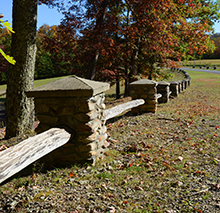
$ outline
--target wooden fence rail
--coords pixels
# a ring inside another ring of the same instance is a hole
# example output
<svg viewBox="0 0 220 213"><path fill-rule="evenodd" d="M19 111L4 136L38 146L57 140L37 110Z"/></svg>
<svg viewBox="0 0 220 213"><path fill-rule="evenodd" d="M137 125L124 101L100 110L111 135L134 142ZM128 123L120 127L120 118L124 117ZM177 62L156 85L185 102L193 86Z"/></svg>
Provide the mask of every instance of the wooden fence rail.
<svg viewBox="0 0 220 213"><path fill-rule="evenodd" d="M63 129L57 128L53 128L38 135L36 135L25 140L14 146L0 152L0 184L7 179L20 171L25 168L32 163L61 146L65 145L69 140L71 135Z"/></svg>
<svg viewBox="0 0 220 213"><path fill-rule="evenodd" d="M107 120L116 116L120 114L129 109L136 107L145 103L146 102L142 99L138 99L136 100L130 101L126 103L122 104L119 105L106 110L105 109L106 115L104 118L104 120Z"/></svg>

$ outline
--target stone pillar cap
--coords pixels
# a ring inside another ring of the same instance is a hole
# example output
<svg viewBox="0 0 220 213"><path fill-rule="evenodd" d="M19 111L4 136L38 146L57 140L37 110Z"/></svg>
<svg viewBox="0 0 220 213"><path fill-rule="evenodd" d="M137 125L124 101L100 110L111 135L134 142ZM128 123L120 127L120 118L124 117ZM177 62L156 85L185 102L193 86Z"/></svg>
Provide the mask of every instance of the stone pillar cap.
<svg viewBox="0 0 220 213"><path fill-rule="evenodd" d="M171 81L168 83L173 84L175 84L176 85L180 83L177 81Z"/></svg>
<svg viewBox="0 0 220 213"><path fill-rule="evenodd" d="M164 81L160 81L159 83L158 81L158 85L164 85L169 86L171 84L169 83Z"/></svg>
<svg viewBox="0 0 220 213"><path fill-rule="evenodd" d="M142 79L131 83L130 85L137 85L135 86L140 85L155 85L159 84L155 81L147 79Z"/></svg>
<svg viewBox="0 0 220 213"><path fill-rule="evenodd" d="M111 87L109 83L100 82L86 79L75 76L72 76L68 77L62 78L44 85L33 89L28 91L26 91L27 96L30 97L73 97L77 96L78 97L82 96L91 97L102 92L107 90Z"/></svg>

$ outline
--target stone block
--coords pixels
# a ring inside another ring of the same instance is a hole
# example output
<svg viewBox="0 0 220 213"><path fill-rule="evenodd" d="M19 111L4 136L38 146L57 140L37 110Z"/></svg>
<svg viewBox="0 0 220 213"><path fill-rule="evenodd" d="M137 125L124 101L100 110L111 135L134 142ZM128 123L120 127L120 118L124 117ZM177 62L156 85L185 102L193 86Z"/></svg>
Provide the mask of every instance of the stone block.
<svg viewBox="0 0 220 213"><path fill-rule="evenodd" d="M86 114L89 118L91 120L98 118L100 118L101 114L101 112L97 109L95 109L91 111Z"/></svg>
<svg viewBox="0 0 220 213"><path fill-rule="evenodd" d="M40 123L36 129L35 130L36 133L38 134L50 129L52 127L49 125L44 123Z"/></svg>
<svg viewBox="0 0 220 213"><path fill-rule="evenodd" d="M87 125L91 128L93 132L96 132L97 131L100 126L101 128L101 123L103 122L99 119L94 119L96 120L93 120L87 123Z"/></svg>
<svg viewBox="0 0 220 213"><path fill-rule="evenodd" d="M36 104L35 102L35 111L40 114L44 114L49 113L49 106L45 104L41 103L43 104Z"/></svg>
<svg viewBox="0 0 220 213"><path fill-rule="evenodd" d="M81 113L74 114L73 116L77 121L81 122L85 122L86 123L90 121L90 119L88 115L88 114L80 112Z"/></svg>
<svg viewBox="0 0 220 213"><path fill-rule="evenodd" d="M58 117L50 116L51 115L46 115L38 114L37 117L40 122L46 124L50 126L54 126L57 122L58 121Z"/></svg>
<svg viewBox="0 0 220 213"><path fill-rule="evenodd" d="M140 108L138 107L134 107L136 108L132 108L131 111L133 115L139 114L140 112Z"/></svg>
<svg viewBox="0 0 220 213"><path fill-rule="evenodd" d="M79 145L75 150L79 152L85 152L96 151L97 147L96 143L92 142L94 143L90 143L86 145Z"/></svg>
<svg viewBox="0 0 220 213"><path fill-rule="evenodd" d="M90 135L83 135L80 133L76 133L76 140L80 142L81 143L87 144L97 140L99 135L98 132L96 132L92 134L90 132Z"/></svg>
<svg viewBox="0 0 220 213"><path fill-rule="evenodd" d="M138 99L139 95L138 97L138 94L134 93L136 94L131 94L131 96L133 100Z"/></svg>
<svg viewBox="0 0 220 213"><path fill-rule="evenodd" d="M140 98L145 99L147 99L149 95L145 94L140 94Z"/></svg>
<svg viewBox="0 0 220 213"><path fill-rule="evenodd" d="M77 129L83 132L87 132L92 133L94 132L92 128L90 128L92 127L87 124L81 123L79 124Z"/></svg>
<svg viewBox="0 0 220 213"><path fill-rule="evenodd" d="M106 109L106 105L103 103L100 105L100 109L105 110Z"/></svg>
<svg viewBox="0 0 220 213"><path fill-rule="evenodd" d="M158 103L157 99L153 100L147 100L145 101L145 105L152 105L152 106L157 104Z"/></svg>
<svg viewBox="0 0 220 213"><path fill-rule="evenodd" d="M137 90L138 94L143 94L145 92L143 88L142 87L138 87Z"/></svg>
<svg viewBox="0 0 220 213"><path fill-rule="evenodd" d="M69 106L53 106L52 108L56 113L57 115L62 116L69 115L73 114L76 110L74 106L75 105L71 105Z"/></svg>

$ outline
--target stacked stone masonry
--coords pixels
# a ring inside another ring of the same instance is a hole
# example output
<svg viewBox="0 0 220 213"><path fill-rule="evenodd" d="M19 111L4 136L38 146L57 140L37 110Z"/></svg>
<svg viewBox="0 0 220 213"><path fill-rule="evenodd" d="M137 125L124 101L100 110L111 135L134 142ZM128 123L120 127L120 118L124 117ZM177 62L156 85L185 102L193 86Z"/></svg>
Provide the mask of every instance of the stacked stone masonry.
<svg viewBox="0 0 220 213"><path fill-rule="evenodd" d="M160 81L159 83L158 81L157 89L157 93L161 94L162 96L162 97L158 99L158 103L167 103L169 102L170 90L170 83L168 83L164 81Z"/></svg>
<svg viewBox="0 0 220 213"><path fill-rule="evenodd" d="M34 97L35 103L35 109L40 123L36 131L40 133L54 127L60 127L64 128L71 133L71 139L64 145L41 159L43 163L56 166L67 166L77 162L88 161L94 164L97 159L101 158L106 151L108 146L105 122L105 103L104 105L105 96L104 91L109 89L109 84L87 80L74 76L70 77L64 78L27 92L27 97ZM137 114L147 112L156 113L158 101L161 103L167 103L169 100L170 94L175 97L176 96L190 85L190 78L188 74L183 71L185 77L185 81L165 82L157 82L144 79L130 83L130 91L132 99L144 99L145 104L132 108L132 114ZM163 96L159 99L158 98L158 92Z"/></svg>
<svg viewBox="0 0 220 213"><path fill-rule="evenodd" d="M160 103L165 103L169 102L169 100L170 96L175 97L176 97L187 88L190 84L191 79L189 75L184 71L178 68L178 72L182 72L185 78L184 80L175 81L167 82L162 81L157 83L158 82L148 80L146 79L142 79L138 81L132 82L130 85L130 91L132 99L137 99L141 98L145 100L145 104L141 106L134 108L132 108L132 114L137 114L145 112L151 112L155 113L157 110L157 104ZM159 93L163 96L157 99Z"/></svg>
<svg viewBox="0 0 220 213"><path fill-rule="evenodd" d="M132 99L144 99L145 103L145 104L131 109L132 113L133 114L137 114L145 112L150 112L155 113L157 109L157 89L156 87L158 83L157 82L146 79L141 79L141 80L134 82L133 81L130 85L130 92Z"/></svg>
<svg viewBox="0 0 220 213"><path fill-rule="evenodd" d="M48 97L47 91L43 96L44 91L37 91L30 93L30 96L35 96L35 109L37 113L37 118L39 119L40 123L36 131L38 134L53 127L62 127L71 133L71 139L65 145L42 158L41 161L50 165L59 165L63 166L70 165L73 163L85 161L89 161L94 164L96 159L102 157L106 150L108 145L107 140L106 142L107 136L105 122L104 118L105 114L105 106L104 102L105 98L105 94L102 92L95 94L90 98L89 94L81 97L80 94L86 94L90 89L89 87L88 91L76 91L70 97L69 95L65 96L65 91L63 91L63 96L56 97L56 90ZM104 82L105 89L109 88ZM77 83L82 83L77 81Z"/></svg>

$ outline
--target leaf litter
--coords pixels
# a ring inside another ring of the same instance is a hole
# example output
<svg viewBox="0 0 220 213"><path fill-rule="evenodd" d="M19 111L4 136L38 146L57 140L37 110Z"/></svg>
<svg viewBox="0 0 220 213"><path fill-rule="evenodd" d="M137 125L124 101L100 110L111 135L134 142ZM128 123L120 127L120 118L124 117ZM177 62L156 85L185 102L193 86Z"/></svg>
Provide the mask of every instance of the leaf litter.
<svg viewBox="0 0 220 213"><path fill-rule="evenodd" d="M218 104L212 103L213 107L207 107L197 103L198 97L202 97L201 92L192 85L176 99L172 99L169 103L159 105L157 114L148 113L136 116L127 113L126 115L107 123L109 148L104 159L97 162L97 166L85 165L74 165L69 168L58 168L42 173L35 168L40 168L35 165L34 174L14 179L0 186L0 212L165 212L169 213L186 212L220 212L220 168L219 111ZM2 141L0 146L8 146L6 141ZM209 102L207 97L205 105ZM218 97L214 100L218 103ZM187 101L190 96L190 102Z"/></svg>

